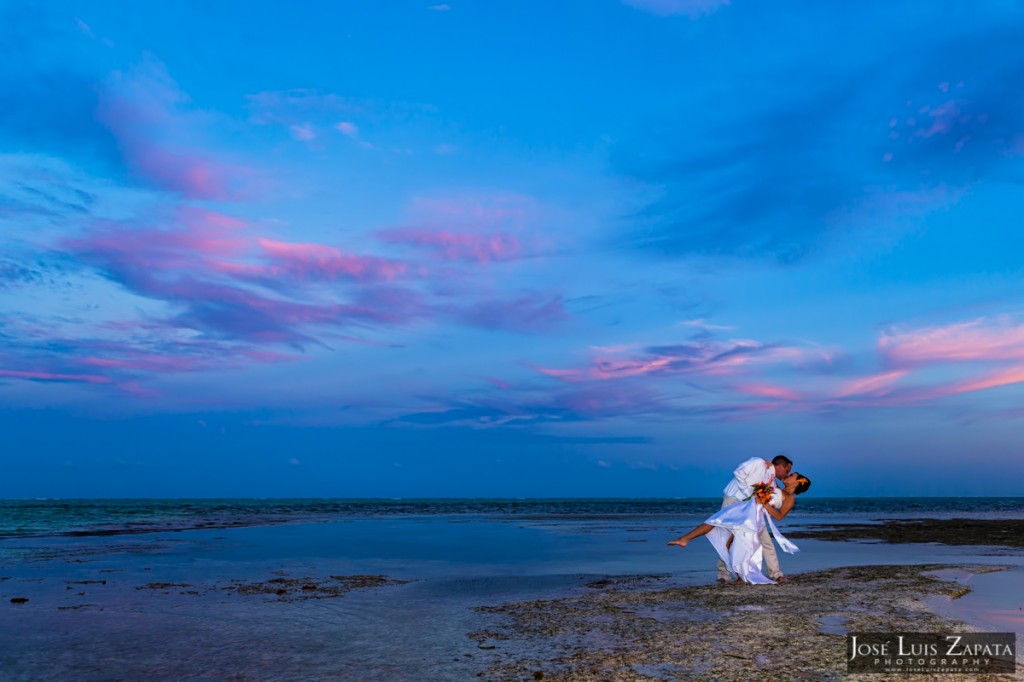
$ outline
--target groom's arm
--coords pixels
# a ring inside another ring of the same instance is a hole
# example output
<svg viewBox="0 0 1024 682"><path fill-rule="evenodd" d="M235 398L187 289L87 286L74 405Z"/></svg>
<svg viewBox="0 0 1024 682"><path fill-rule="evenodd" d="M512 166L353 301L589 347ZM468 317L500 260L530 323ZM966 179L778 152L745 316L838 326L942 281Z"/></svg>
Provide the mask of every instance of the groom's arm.
<svg viewBox="0 0 1024 682"><path fill-rule="evenodd" d="M765 479L766 461L760 458L753 458L742 463L734 472L734 478L741 488L745 489L751 487L755 483L762 483Z"/></svg>

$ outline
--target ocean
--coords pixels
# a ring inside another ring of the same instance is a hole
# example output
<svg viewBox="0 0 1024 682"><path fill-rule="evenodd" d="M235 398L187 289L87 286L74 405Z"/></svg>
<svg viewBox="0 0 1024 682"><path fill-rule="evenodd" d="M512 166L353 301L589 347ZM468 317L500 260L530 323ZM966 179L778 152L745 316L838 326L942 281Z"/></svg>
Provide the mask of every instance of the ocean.
<svg viewBox="0 0 1024 682"><path fill-rule="evenodd" d="M0 679L7 681L104 680L476 680L491 655L469 635L489 629L493 616L476 607L564 596L587 590L588 583L611 576L657 576L658 585L712 583L716 557L709 543L696 543L684 550L664 545L718 509L720 499L708 499L122 500L0 500ZM848 565L942 563L982 563L1011 566L1011 570L972 577L972 592L950 606L954 615L989 630L1024 631L1018 603L1024 593L1024 553L1020 549L932 544L903 545L800 539L800 553L780 555L783 569L798 581L800 572ZM817 524L864 523L907 518L1023 519L1024 498L807 498L779 526L783 533Z"/></svg>

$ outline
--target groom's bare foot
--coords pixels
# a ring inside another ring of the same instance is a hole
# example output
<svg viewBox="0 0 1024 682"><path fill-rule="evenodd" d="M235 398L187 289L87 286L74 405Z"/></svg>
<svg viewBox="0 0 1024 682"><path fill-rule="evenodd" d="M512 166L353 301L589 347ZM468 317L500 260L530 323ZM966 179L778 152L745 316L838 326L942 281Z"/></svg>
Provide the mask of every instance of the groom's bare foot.
<svg viewBox="0 0 1024 682"><path fill-rule="evenodd" d="M688 545L688 541L682 538L680 538L669 542L668 541L667 545L677 545L681 547L685 547Z"/></svg>

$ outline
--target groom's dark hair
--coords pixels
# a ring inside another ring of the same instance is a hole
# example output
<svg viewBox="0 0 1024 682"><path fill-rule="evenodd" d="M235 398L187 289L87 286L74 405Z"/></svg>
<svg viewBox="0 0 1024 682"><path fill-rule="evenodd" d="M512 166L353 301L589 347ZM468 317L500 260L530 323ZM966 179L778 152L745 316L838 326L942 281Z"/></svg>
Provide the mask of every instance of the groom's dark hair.
<svg viewBox="0 0 1024 682"><path fill-rule="evenodd" d="M774 465L787 465L791 467L793 463L789 458L784 455L777 455L770 461Z"/></svg>

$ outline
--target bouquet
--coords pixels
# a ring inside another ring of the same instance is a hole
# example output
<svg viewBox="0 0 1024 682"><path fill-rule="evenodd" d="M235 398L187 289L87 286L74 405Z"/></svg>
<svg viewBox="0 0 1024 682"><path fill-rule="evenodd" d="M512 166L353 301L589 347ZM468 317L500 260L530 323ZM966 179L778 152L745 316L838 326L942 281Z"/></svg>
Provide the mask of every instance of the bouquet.
<svg viewBox="0 0 1024 682"><path fill-rule="evenodd" d="M756 484L753 484L753 494L744 499L744 501L751 499L751 497L755 498L758 503L765 504L769 504L771 501L774 489L773 485L769 483L760 483Z"/></svg>

